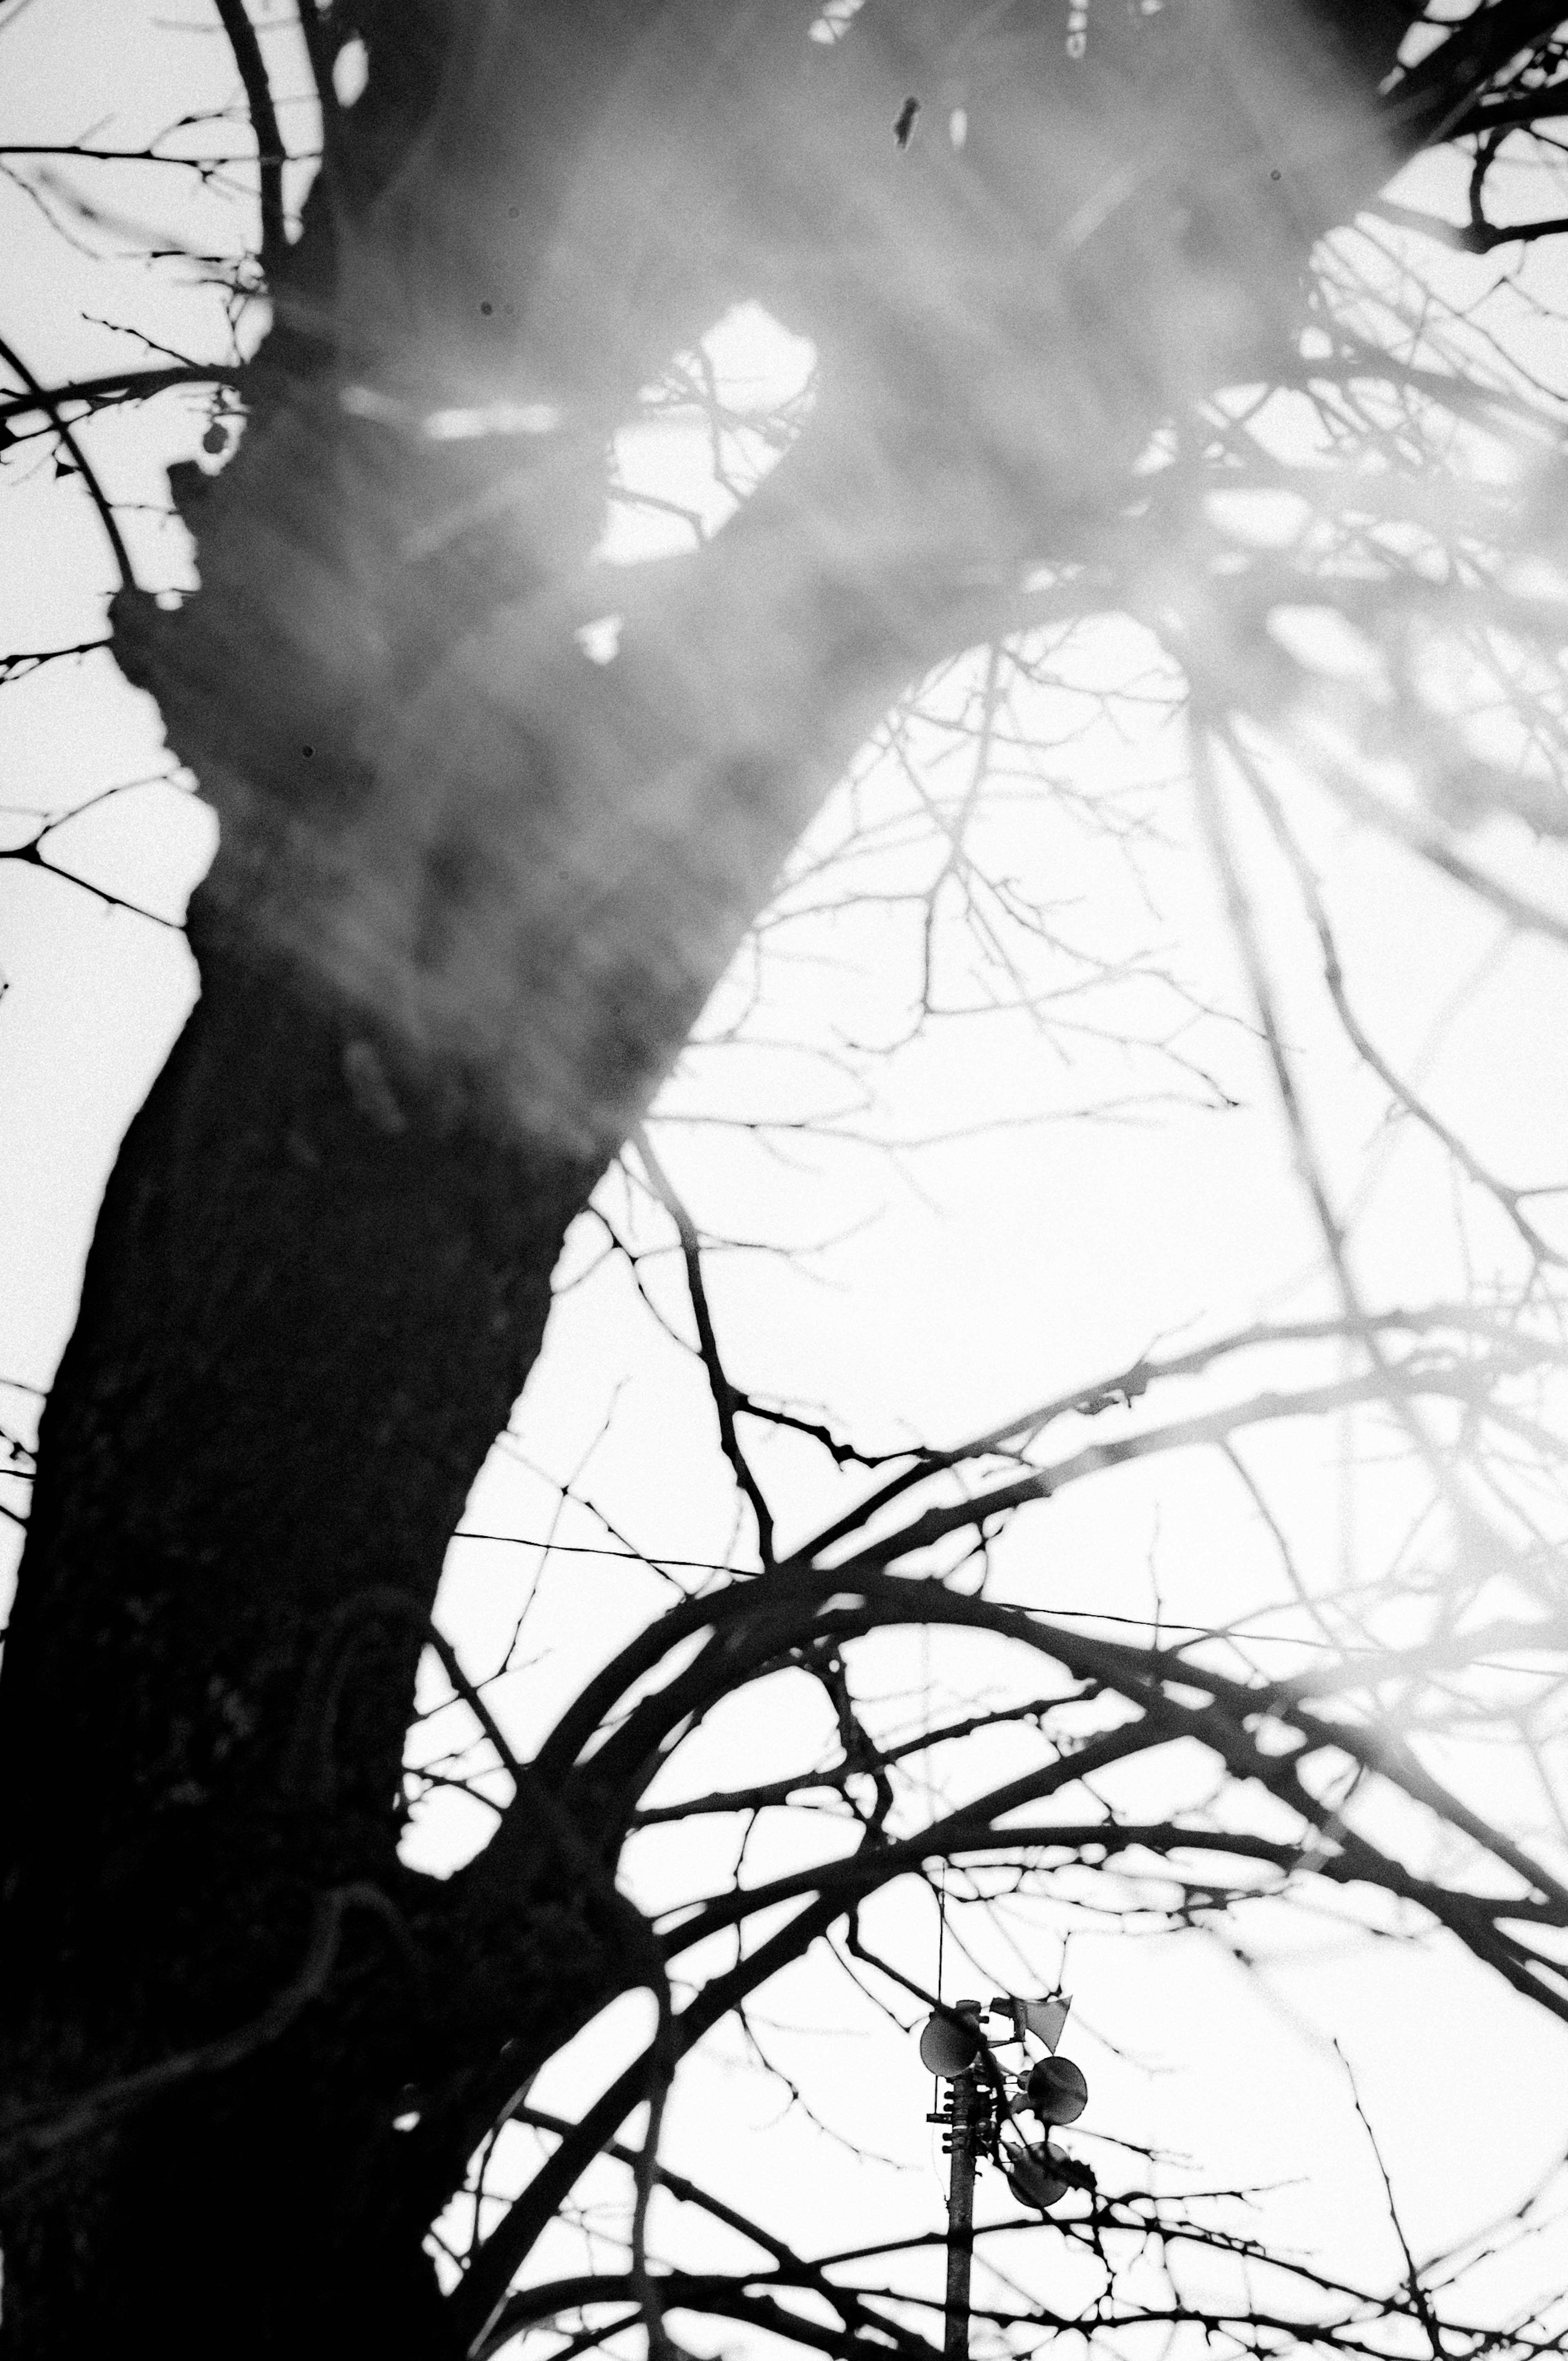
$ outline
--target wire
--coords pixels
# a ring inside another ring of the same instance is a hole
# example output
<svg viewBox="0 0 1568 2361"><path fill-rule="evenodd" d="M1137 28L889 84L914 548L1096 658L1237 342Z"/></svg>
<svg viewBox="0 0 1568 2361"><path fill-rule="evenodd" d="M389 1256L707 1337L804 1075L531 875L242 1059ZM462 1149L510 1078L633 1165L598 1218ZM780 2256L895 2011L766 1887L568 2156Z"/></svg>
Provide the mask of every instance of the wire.
<svg viewBox="0 0 1568 2361"><path fill-rule="evenodd" d="M938 1890L938 1942L936 1983L936 1993L938 2004L944 1999L943 1987L947 1907L947 1866L944 1861Z"/></svg>
<svg viewBox="0 0 1568 2361"><path fill-rule="evenodd" d="M1048 1607L1035 1611L1055 1619L1111 1624L1162 1633L1184 1632L1195 1638L1260 1644L1272 1644L1328 1653L1343 1658L1364 1656L1381 1661L1397 1655L1394 1650L1347 1643L1343 1645L1299 1635L1216 1629L1162 1616L1158 1619L1099 1610ZM755 1577L755 1571L716 1561L590 1544L575 1544L476 1529L459 1529L450 1537L455 1541L480 1541L563 1554L584 1554L660 1568L665 1566ZM1539 1675L1543 1667L1480 1658L1466 1669L1484 1669L1525 1675Z"/></svg>

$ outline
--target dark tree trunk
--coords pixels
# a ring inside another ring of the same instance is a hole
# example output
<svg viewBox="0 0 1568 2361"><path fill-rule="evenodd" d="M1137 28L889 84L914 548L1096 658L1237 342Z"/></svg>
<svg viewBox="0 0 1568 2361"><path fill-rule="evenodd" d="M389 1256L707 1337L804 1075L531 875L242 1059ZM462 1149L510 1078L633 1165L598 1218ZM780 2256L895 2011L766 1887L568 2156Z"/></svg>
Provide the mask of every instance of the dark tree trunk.
<svg viewBox="0 0 1568 2361"><path fill-rule="evenodd" d="M400 1763L416 1665L448 1535L539 1351L562 1235L670 1060L821 793L901 686L1004 618L1028 564L1080 554L1117 514L1128 462L1172 401L1288 324L1302 234L1324 210L1310 165L1269 211L1266 134L1212 82L1217 37L1130 16L1077 82L1049 46L1001 54L971 105L966 181L938 137L899 156L891 126L922 75L940 83L942 12L911 7L828 52L806 41L814 5L643 7L578 0L566 8L363 8L372 71L277 282L279 319L252 372L247 439L221 478L176 471L203 588L180 615L123 596L115 644L222 818L223 852L192 914L202 997L120 1153L42 1435L41 1474L0 1692L6 2092L18 2104L86 2099L74 2134L17 2147L5 2202L4 2350L19 2361L113 2349L126 2332L181 2354L442 2356L448 2337L420 2240L509 2079L641 1971L635 1921L540 1798L533 1839L459 1894L399 1868ZM610 582L594 569L605 438L650 377L737 299L755 294L818 345L823 389L807 436L732 525L699 555ZM1089 250L1072 227L1091 192L1157 131L1177 158ZM1198 168L1217 114L1234 134L1240 193L1174 230L1170 179ZM506 400L550 411L559 426L532 439L431 440L422 419ZM1350 64L1369 96L1409 9L1321 8L1320 19L1380 29ZM573 630L612 603L628 615L617 662L589 665ZM166 2086L130 2107L115 2080L168 2069Z"/></svg>
<svg viewBox="0 0 1568 2361"><path fill-rule="evenodd" d="M104 1206L75 1332L47 1414L27 1571L12 1625L13 1674L0 1743L7 1788L8 2037L33 2090L71 2093L251 2024L301 1971L321 1894L368 1885L389 1906L345 1916L330 2004L313 2006L292 2037L223 2077L198 2080L61 2158L7 2241L6 2332L20 2351L81 2351L137 2315L152 2273L172 2351L235 2307L220 2335L236 2351L326 2350L386 2297L389 2319L434 2333L410 2194L375 2168L406 2086L429 2081L470 2038L493 2052L511 2027L470 2017L441 1929L442 1890L397 1866L400 1758L414 1670L448 1534L538 1350L560 1238L594 1176L580 1163L354 1090L345 1032L279 966L225 940L197 914L203 998L127 1137ZM586 1925L506 1997L564 2011L616 1978Z"/></svg>

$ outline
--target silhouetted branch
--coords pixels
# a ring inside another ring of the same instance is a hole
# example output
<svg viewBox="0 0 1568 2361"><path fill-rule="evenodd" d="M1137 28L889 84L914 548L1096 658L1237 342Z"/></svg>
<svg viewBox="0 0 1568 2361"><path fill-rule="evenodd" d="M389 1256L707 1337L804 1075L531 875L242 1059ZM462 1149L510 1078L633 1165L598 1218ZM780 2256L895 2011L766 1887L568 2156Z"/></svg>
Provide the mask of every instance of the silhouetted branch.
<svg viewBox="0 0 1568 2361"><path fill-rule="evenodd" d="M38 411L54 419L60 408L82 402L91 411L142 400L175 385L213 383L237 385L245 375L242 364L176 362L164 367L124 370L74 380L47 390L33 384L29 393L0 401L0 424Z"/></svg>
<svg viewBox="0 0 1568 2361"><path fill-rule="evenodd" d="M43 386L8 342L0 337L0 357L29 391L35 405L45 410L96 509L116 565L121 588L134 591L137 586L126 544L110 504L94 472L87 461L60 409L60 398Z"/></svg>
<svg viewBox="0 0 1568 2361"><path fill-rule="evenodd" d="M214 0L243 85L256 141L259 185L260 229L259 259L264 278L270 283L286 249L281 170L287 156L260 43L243 0Z"/></svg>
<svg viewBox="0 0 1568 2361"><path fill-rule="evenodd" d="M756 1521L759 1551L765 1570L773 1564L773 1521L769 1507L740 1442L734 1416L738 1399L721 1362L702 1270L700 1242L694 1223L651 1146L644 1129L634 1134L638 1154L653 1189L677 1228L700 1349L718 1421L722 1447Z"/></svg>

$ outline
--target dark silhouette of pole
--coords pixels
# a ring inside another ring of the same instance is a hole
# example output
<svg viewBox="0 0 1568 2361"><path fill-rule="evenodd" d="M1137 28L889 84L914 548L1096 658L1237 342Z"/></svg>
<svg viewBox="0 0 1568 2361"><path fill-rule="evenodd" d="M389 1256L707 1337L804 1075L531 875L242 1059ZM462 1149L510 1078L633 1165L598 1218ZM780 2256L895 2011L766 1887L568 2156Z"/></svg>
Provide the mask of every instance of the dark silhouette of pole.
<svg viewBox="0 0 1568 2361"><path fill-rule="evenodd" d="M973 2197L979 2119L984 2112L976 2074L971 2069L953 2078L950 2084L949 2180L944 2361L968 2361L970 2278L973 2237Z"/></svg>

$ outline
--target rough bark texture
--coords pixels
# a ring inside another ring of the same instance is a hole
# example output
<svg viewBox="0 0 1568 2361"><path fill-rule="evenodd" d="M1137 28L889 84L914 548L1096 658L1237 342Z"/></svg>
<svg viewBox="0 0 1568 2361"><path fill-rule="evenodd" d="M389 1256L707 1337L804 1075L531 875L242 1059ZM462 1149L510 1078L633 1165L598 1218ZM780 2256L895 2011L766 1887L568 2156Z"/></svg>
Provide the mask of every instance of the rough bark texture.
<svg viewBox="0 0 1568 2361"><path fill-rule="evenodd" d="M1003 614L1029 565L1074 555L1124 499L1128 462L1171 404L1288 328L1303 244L1345 177L1286 135L1372 94L1410 9L1319 6L1283 58L1262 5L1096 13L1105 38L1074 77L1056 39L985 29L996 11L876 7L837 49L808 43L800 5L511 7L361 7L372 69L277 281L278 320L251 374L248 434L222 477L176 471L203 588L178 616L123 597L116 644L223 819L223 852L192 914L202 999L121 1152L42 1438L41 1477L0 1695L7 2092L41 2106L198 2054L144 2104L104 2099L78 2136L25 2147L5 2202L4 2350L19 2361L111 2349L130 2332L170 2353L443 2355L451 2345L420 2237L518 2073L641 1968L637 1925L545 1797L499 1874L441 1888L398 1868L399 1765L416 1664L448 1534L538 1352L560 1240L626 1123L646 1101L822 791L899 686ZM610 583L594 565L606 437L657 368L743 296L817 342L823 388L808 434L737 522L698 555ZM508 400L551 412L551 434L433 441L422 420ZM618 662L588 665L572 631L612 603L628 614ZM891 126L916 90L937 128L899 154ZM970 127L961 157L939 126L961 94ZM1375 142L1344 170L1376 181Z"/></svg>

